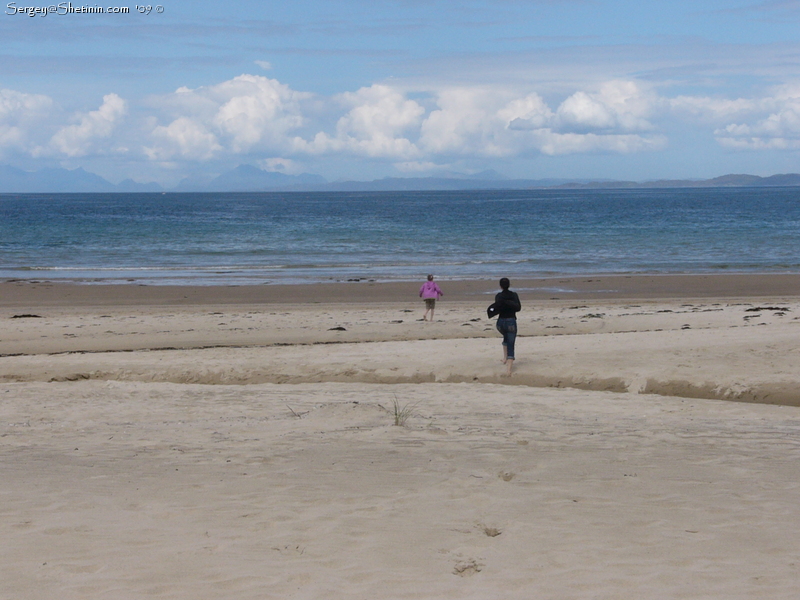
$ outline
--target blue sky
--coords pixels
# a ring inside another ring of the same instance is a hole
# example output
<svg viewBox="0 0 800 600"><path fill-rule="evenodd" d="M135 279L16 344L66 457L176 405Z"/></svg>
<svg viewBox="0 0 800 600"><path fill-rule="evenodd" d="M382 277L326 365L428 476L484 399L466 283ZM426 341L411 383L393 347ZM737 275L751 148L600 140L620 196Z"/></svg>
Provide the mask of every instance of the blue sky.
<svg viewBox="0 0 800 600"><path fill-rule="evenodd" d="M0 21L0 162L31 170L51 166L82 167L116 182L126 178L172 186L185 177L209 177L244 163L286 173L317 173L331 180L477 173L490 168L512 178L611 178L615 179L706 178L728 173L773 174L800 170L800 0L678 1L509 0L448 2L433 0L362 1L220 2L167 0L144 14L123 0L99 4L72 2L72 6L127 7L129 14L59 14L63 9L30 18L22 9L49 5L32 2L6 3Z"/></svg>

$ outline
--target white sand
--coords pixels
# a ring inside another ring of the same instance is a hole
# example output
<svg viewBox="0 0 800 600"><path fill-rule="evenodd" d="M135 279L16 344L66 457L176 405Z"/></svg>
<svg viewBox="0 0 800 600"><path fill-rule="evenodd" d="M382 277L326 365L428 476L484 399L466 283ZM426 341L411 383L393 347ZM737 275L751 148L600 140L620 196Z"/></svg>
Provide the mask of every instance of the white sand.
<svg viewBox="0 0 800 600"><path fill-rule="evenodd" d="M279 306L175 307L31 307L41 318L0 319L0 484L0 599L392 599L397 598L508 599L795 599L800 591L800 407L734 402L714 398L800 404L800 369L796 348L800 301L784 299L544 303L521 313L515 376L503 379L499 338L475 301L439 306L440 323L421 323L418 304ZM394 426L394 403L412 410L405 426ZM760 305L789 309L747 311Z"/></svg>

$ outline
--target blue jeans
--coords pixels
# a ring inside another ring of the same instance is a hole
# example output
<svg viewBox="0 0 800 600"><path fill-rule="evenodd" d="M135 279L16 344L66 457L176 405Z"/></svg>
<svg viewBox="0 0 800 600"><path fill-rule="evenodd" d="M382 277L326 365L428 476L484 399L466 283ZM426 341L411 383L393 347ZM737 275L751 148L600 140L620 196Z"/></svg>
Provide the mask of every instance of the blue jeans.
<svg viewBox="0 0 800 600"><path fill-rule="evenodd" d="M507 347L507 358L514 360L514 346L517 333L517 323L515 318L498 318L496 326L497 330L503 335L503 340L502 345Z"/></svg>

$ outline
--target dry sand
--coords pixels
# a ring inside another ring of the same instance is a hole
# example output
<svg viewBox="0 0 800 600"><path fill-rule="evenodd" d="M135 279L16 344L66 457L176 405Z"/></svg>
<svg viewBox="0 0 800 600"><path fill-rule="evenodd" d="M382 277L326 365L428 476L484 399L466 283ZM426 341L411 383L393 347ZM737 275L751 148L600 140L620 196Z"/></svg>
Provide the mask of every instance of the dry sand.
<svg viewBox="0 0 800 600"><path fill-rule="evenodd" d="M234 288L171 288L5 283L0 286L0 599L140 599L360 598L679 599L797 598L800 594L800 373L796 349L800 328L800 278L794 276L576 277L520 282L518 359L512 378L502 377L500 338L484 315L494 282L446 282L434 323L423 323L415 285L359 283L346 285ZM408 419L395 426L396 411L406 408Z"/></svg>

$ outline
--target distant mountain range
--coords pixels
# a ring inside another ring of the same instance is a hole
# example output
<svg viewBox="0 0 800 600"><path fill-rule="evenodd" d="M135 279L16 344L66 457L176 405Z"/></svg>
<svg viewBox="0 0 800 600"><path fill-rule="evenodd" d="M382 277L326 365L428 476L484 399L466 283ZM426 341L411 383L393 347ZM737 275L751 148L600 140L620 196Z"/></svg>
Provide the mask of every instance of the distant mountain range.
<svg viewBox="0 0 800 600"><path fill-rule="evenodd" d="M30 172L6 165L0 165L0 193L51 193L74 192L159 192L163 190L157 183L141 184L128 179L116 185L97 175L88 172L80 168L73 170L58 168L43 169L38 171Z"/></svg>
<svg viewBox="0 0 800 600"><path fill-rule="evenodd" d="M79 168L74 170L53 168L30 172L13 167L0 165L0 193L93 193L170 192L246 192L269 191L401 191L558 188L563 189L608 189L714 187L761 187L800 186L800 174L782 174L765 177L742 174L732 174L705 180L662 180L638 182L631 181L559 179L508 179L492 170L469 176L451 173L438 177L387 178L370 181L345 181L329 182L319 175L306 174L294 175L265 171L250 165L241 165L208 181L185 179L176 188L166 189L156 183L138 183L128 179L116 185L99 176Z"/></svg>
<svg viewBox="0 0 800 600"><path fill-rule="evenodd" d="M742 174L731 174L705 180L659 180L642 182L616 181L577 183L566 183L557 187L587 189L606 188L610 189L633 188L676 188L699 187L769 187L800 186L800 174L780 174L764 177Z"/></svg>
<svg viewBox="0 0 800 600"><path fill-rule="evenodd" d="M173 191L188 192L240 192L278 190L324 186L327 182L322 176L309 174L292 175L276 172L269 172L250 165L240 165L234 169L218 176L205 184L187 179L183 180Z"/></svg>

